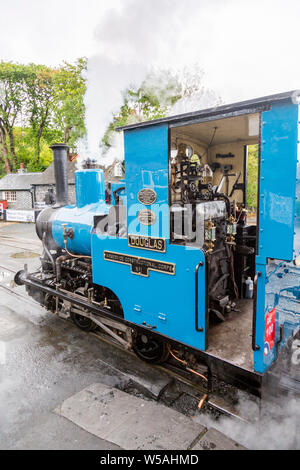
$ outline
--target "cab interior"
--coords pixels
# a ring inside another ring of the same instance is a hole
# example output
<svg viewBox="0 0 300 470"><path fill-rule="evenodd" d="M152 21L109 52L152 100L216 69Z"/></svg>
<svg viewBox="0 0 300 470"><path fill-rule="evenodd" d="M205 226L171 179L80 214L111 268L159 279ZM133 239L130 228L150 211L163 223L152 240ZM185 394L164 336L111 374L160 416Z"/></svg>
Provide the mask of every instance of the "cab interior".
<svg viewBox="0 0 300 470"><path fill-rule="evenodd" d="M252 334L253 330L253 298L249 298L246 281L250 281L250 297L255 275L255 259L257 251L258 225L258 198L260 131L260 113L254 113L184 125L177 125L170 130L169 173L171 207L183 207L187 202L182 189L188 181L183 182L181 168L186 159L192 160L205 169L202 180L210 190L224 194L230 200L231 210L236 223L236 232L231 241L228 266L229 274L223 290L225 296L230 282L235 286L230 288L234 298L234 308L228 309L219 316L212 313L213 309L208 307L206 322L206 352L249 370L253 370ZM190 239L177 235L175 225L171 223L171 243L187 245L194 242ZM207 190L203 192L204 200L209 198ZM204 201L192 201L191 204L196 206ZM213 263L222 263L222 258L218 257ZM214 250L218 246L216 241Z"/></svg>

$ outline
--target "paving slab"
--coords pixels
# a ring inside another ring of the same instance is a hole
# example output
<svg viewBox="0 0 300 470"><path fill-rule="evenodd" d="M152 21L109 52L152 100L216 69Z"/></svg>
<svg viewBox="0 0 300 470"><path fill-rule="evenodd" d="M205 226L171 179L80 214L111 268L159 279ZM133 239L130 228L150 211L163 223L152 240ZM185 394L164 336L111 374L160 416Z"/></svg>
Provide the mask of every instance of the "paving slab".
<svg viewBox="0 0 300 470"><path fill-rule="evenodd" d="M89 386L77 394L64 401L54 412L68 419L90 433L115 444L126 450L186 450L206 431L204 427L178 412L152 401L147 401L100 383Z"/></svg>
<svg viewBox="0 0 300 470"><path fill-rule="evenodd" d="M107 451L114 450L122 450L117 446L109 442L102 440L79 427L70 421L53 413L48 413L42 416L39 422L32 426L18 439L14 439L6 450L98 450L103 450ZM2 448L1 441L0 443L0 451Z"/></svg>
<svg viewBox="0 0 300 470"><path fill-rule="evenodd" d="M208 450L247 450L247 449L214 428L210 428L197 443L193 448L193 451Z"/></svg>

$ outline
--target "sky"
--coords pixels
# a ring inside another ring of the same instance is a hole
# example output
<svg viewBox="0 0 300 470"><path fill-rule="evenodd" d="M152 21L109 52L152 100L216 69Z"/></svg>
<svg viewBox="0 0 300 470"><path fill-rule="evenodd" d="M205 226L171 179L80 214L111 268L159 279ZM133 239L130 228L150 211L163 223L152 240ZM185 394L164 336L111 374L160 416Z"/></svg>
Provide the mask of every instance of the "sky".
<svg viewBox="0 0 300 470"><path fill-rule="evenodd" d="M0 60L24 62L37 62L54 66L65 60L72 61L81 56L94 56L106 49L116 62L121 53L130 62L137 51L137 62L143 55L143 61L155 62L157 52L158 62L184 68L187 64L198 62L206 73L206 82L227 102L240 100L300 88L299 32L300 22L300 2L296 0L187 0L183 1L171 0L53 0L0 0ZM151 34L161 37L161 41L155 41L151 51ZM147 40L144 48L143 29L147 29ZM115 33L120 42L114 40ZM124 50L128 47L129 54Z"/></svg>

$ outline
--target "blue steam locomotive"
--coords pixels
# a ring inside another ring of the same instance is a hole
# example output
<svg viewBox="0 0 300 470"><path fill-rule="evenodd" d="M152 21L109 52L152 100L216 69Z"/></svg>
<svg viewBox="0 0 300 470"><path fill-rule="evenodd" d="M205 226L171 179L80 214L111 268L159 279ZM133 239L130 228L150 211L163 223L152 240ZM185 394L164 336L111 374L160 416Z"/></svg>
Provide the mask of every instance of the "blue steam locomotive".
<svg viewBox="0 0 300 470"><path fill-rule="evenodd" d="M125 179L117 183L105 182L103 170L91 167L75 173L76 206L68 205L66 169L67 145L57 144L52 146L56 179L56 204L41 213L36 223L37 232L43 244L42 266L39 272L29 273L26 269L16 275L16 283L25 285L28 293L49 310L65 318L70 318L84 331L100 328L146 362L161 363L175 358L186 368L197 372L205 368L208 376L261 396L265 377L276 365L286 347L298 336L300 320L300 171L298 147L299 111L299 92L290 92L124 127L125 165ZM257 201L249 207L249 192L257 194Z"/></svg>

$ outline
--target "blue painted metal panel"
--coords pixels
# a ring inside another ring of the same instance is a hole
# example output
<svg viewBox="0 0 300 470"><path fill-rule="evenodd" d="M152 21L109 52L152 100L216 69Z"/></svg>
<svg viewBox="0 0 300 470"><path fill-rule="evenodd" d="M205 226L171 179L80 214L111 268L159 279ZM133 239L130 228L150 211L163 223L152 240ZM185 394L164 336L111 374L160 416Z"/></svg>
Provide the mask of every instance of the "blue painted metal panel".
<svg viewBox="0 0 300 470"><path fill-rule="evenodd" d="M141 326L145 321L148 325L157 326L155 331L201 350L205 350L205 332L201 333L196 331L195 324L195 269L199 262L203 262L204 266L200 268L199 275L198 299L199 317L199 326L205 330L205 261L204 254L198 249L191 249L180 246L167 244L167 254L155 253L128 247L128 239L102 239L93 233L92 238L93 282L107 287L117 295L121 302L126 320ZM130 266L104 260L104 251L108 251L176 264L176 271L174 276L149 270L149 277L144 277L131 273Z"/></svg>
<svg viewBox="0 0 300 470"><path fill-rule="evenodd" d="M262 114L261 172L260 185L260 208L259 255L260 259L272 258L288 261L294 260L295 205L298 140L298 106L291 103L273 106L270 110Z"/></svg>
<svg viewBox="0 0 300 470"><path fill-rule="evenodd" d="M105 204L105 187L104 174L102 170L82 170L75 173L76 199L76 206L67 206L57 210L54 214L52 222L52 236L59 247L64 248L64 240L63 235L64 229L63 224L67 224L67 228L72 228L74 232L74 236L73 240L68 239L67 246L70 251L75 254L79 254L91 256L91 235L94 225L94 216L108 214L110 207Z"/></svg>
<svg viewBox="0 0 300 470"><path fill-rule="evenodd" d="M124 141L126 160L126 181L128 204L128 234L158 237L169 239L169 217L168 170L169 166L168 159L168 126L164 125L152 126L145 129L139 129L125 132L124 137ZM139 203L138 198L139 190L151 188L157 193L157 200L153 206L145 206ZM137 214L144 209L152 210L156 217L156 223L149 227L140 224L137 220Z"/></svg>
<svg viewBox="0 0 300 470"><path fill-rule="evenodd" d="M259 301L259 310L260 314L257 319L257 325L256 344L261 348L255 354L255 370L262 373L265 372L277 357L277 350L276 346L280 339L280 327L283 327L283 338L280 344L280 349L285 345L287 340L297 332L300 327L300 287L299 283L300 275L300 269L295 267L293 263L287 263L273 260L268 266L262 265L257 267L262 273L258 283L258 299L264 299ZM275 340L275 346L270 350L265 342L266 324L267 315L274 309L276 309Z"/></svg>
<svg viewBox="0 0 300 470"><path fill-rule="evenodd" d="M76 204L78 208L82 208L82 207L105 200L105 189L104 172L101 170L80 170L75 173Z"/></svg>
<svg viewBox="0 0 300 470"><path fill-rule="evenodd" d="M70 251L75 254L79 254L91 256L91 235L94 225L94 216L108 214L110 206L108 206L103 202L100 201L98 204L93 204L80 208L73 206L68 206L61 209L55 213L55 217L52 222L52 236L59 247L64 248L64 244L63 233L64 229L63 224L67 224L67 227L74 229L74 239L72 240L68 239L67 246Z"/></svg>
<svg viewBox="0 0 300 470"><path fill-rule="evenodd" d="M281 344L281 348L300 324L300 312L298 295L300 280L300 272L291 262L299 253L300 244L299 203L295 198L300 196L299 182L298 145L298 130L299 112L298 105L290 104L273 105L270 110L262 114L261 171L259 203L260 201L259 232L259 254L256 261L256 272L260 272L257 289L256 342L258 349L254 354L255 371L264 373L274 361L277 355L276 345L279 340L281 325L284 329L284 338ZM266 321L269 313L276 308L275 345L269 350L265 343L266 331Z"/></svg>
<svg viewBox="0 0 300 470"><path fill-rule="evenodd" d="M299 149L300 141L300 115L299 113L298 122L298 158L297 173L296 190L296 194L295 225L295 236L294 249L296 257L300 255L300 147Z"/></svg>

